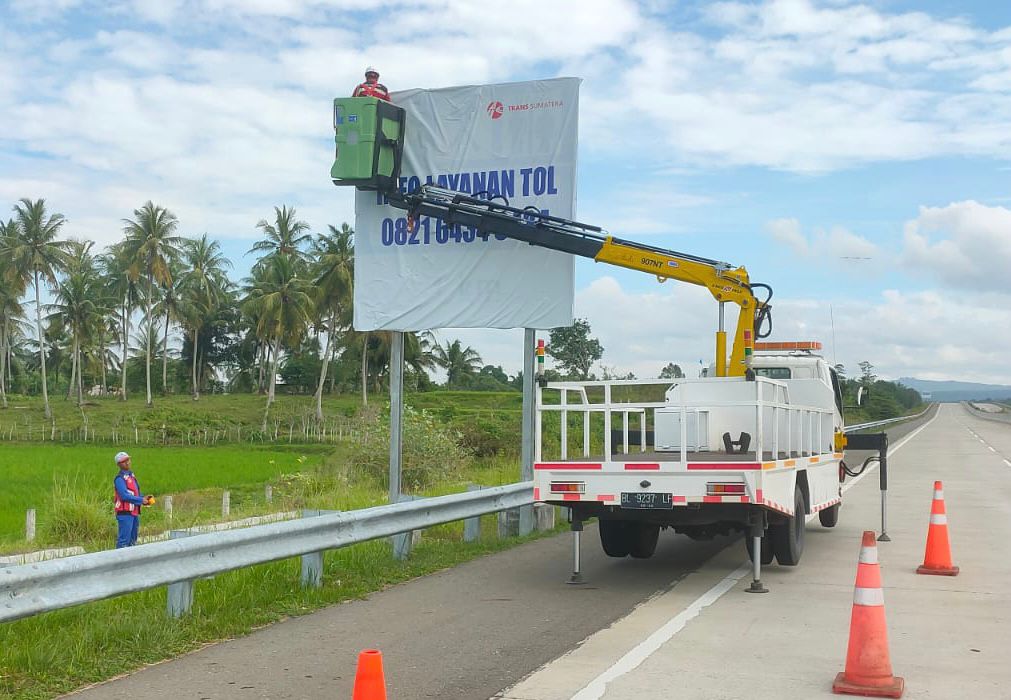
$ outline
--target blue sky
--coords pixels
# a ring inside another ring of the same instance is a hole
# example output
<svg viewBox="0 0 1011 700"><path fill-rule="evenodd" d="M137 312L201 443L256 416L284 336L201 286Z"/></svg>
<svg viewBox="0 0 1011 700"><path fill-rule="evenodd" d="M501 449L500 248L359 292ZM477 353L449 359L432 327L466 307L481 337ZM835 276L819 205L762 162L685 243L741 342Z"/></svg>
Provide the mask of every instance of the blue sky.
<svg viewBox="0 0 1011 700"><path fill-rule="evenodd" d="M256 223L283 202L293 206L317 230L354 218L350 193L333 188L326 177L331 157L330 99L350 91L366 64L377 64L391 89L512 81L566 75L582 77L578 217L621 236L747 266L753 280L774 285L776 339L822 339L830 356L851 368L868 359L882 376L1011 382L1005 347L1011 347L1008 271L1011 267L1011 4L980 2L827 1L789 0L706 3L613 0L489 3L458 0L105 0L8 0L0 32L0 208L22 197L42 198L69 218L66 234L108 243L118 238L122 219L150 198L178 213L184 235L207 233L221 240L240 274L248 268ZM587 318L605 348L603 366L648 377L670 360L693 367L710 355L716 307L702 291L582 261L577 264L576 314ZM508 331L448 330L440 338L462 337L492 363L519 369L521 333Z"/></svg>

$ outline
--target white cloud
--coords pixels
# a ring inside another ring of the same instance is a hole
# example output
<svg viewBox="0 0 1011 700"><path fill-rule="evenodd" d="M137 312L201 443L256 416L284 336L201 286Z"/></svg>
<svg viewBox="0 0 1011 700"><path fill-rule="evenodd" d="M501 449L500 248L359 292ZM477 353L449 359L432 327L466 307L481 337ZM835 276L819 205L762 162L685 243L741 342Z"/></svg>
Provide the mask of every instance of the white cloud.
<svg viewBox="0 0 1011 700"><path fill-rule="evenodd" d="M807 239L802 232L799 220L791 218L783 218L770 221L766 224L766 231L774 240L792 249L796 255L807 256L810 251Z"/></svg>
<svg viewBox="0 0 1011 700"><path fill-rule="evenodd" d="M912 273L932 279L954 288L986 291L1008 294L1008 272L1011 268L1011 210L1003 207L989 207L974 201L963 201L940 207L921 207L919 216L905 224L903 262Z"/></svg>
<svg viewBox="0 0 1011 700"><path fill-rule="evenodd" d="M1011 346L1011 328L1004 305L994 298L983 303L976 295L962 293L904 292L889 289L870 301L779 298L774 308L775 331L770 340L817 340L823 343L826 359L846 365L851 375L857 373L858 362L869 361L881 378L947 379L1011 384L1011 372L1006 363L1006 348ZM592 334L604 347L604 357L593 369L599 376L601 364L623 373L631 371L641 378L654 377L667 362L677 362L691 377L698 371L700 358L707 365L712 362L717 306L705 291L689 285L668 284L646 292L630 292L614 277L601 277L576 293L576 316L588 319ZM479 351L487 364L502 365L510 375L520 370L523 331L445 330L440 333L441 340L460 338ZM728 313L728 330L733 330L737 316Z"/></svg>
<svg viewBox="0 0 1011 700"><path fill-rule="evenodd" d="M840 259L873 260L881 255L882 250L871 241L840 226L833 227L829 230L815 229L811 236L804 234L799 220L792 218L783 218L769 221L764 228L771 239L787 247L796 255L811 260L820 261L824 264L833 265Z"/></svg>

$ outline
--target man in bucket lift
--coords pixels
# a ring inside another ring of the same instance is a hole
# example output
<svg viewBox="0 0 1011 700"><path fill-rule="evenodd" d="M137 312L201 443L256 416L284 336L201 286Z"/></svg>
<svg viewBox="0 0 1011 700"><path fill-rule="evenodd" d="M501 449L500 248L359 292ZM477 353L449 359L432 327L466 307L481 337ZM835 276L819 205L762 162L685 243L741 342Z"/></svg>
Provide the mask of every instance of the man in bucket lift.
<svg viewBox="0 0 1011 700"><path fill-rule="evenodd" d="M378 82L379 74L375 68L368 66L365 71L365 75L366 81L358 85L353 92L352 97L373 97L390 102L390 97L389 92L385 85Z"/></svg>

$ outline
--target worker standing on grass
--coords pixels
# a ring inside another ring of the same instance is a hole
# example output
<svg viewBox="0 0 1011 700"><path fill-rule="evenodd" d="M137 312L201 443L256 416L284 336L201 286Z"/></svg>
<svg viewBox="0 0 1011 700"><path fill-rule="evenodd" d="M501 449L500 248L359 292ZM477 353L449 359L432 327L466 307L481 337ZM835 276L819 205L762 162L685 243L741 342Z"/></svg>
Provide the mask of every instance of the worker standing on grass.
<svg viewBox="0 0 1011 700"><path fill-rule="evenodd" d="M385 85L378 82L379 74L375 68L368 66L365 71L365 75L366 81L358 85L353 92L352 97L374 97L389 102L390 98L389 92Z"/></svg>
<svg viewBox="0 0 1011 700"><path fill-rule="evenodd" d="M114 479L115 496L114 503L118 528L116 548L126 547L135 545L138 535L141 506L149 506L154 504L155 500L153 496L141 494L138 481L131 470L131 458L127 453L121 451L115 455L115 461L120 471Z"/></svg>

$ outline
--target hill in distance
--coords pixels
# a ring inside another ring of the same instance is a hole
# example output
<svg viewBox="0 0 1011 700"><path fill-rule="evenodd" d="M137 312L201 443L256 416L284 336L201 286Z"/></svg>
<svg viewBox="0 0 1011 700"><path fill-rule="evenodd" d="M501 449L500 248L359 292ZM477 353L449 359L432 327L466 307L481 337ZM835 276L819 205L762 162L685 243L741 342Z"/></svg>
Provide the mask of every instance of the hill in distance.
<svg viewBox="0 0 1011 700"><path fill-rule="evenodd" d="M898 383L915 390L924 396L924 400L943 402L978 400L990 399L999 400L1011 399L1011 386L957 381L943 381L921 380L913 378L899 378Z"/></svg>

